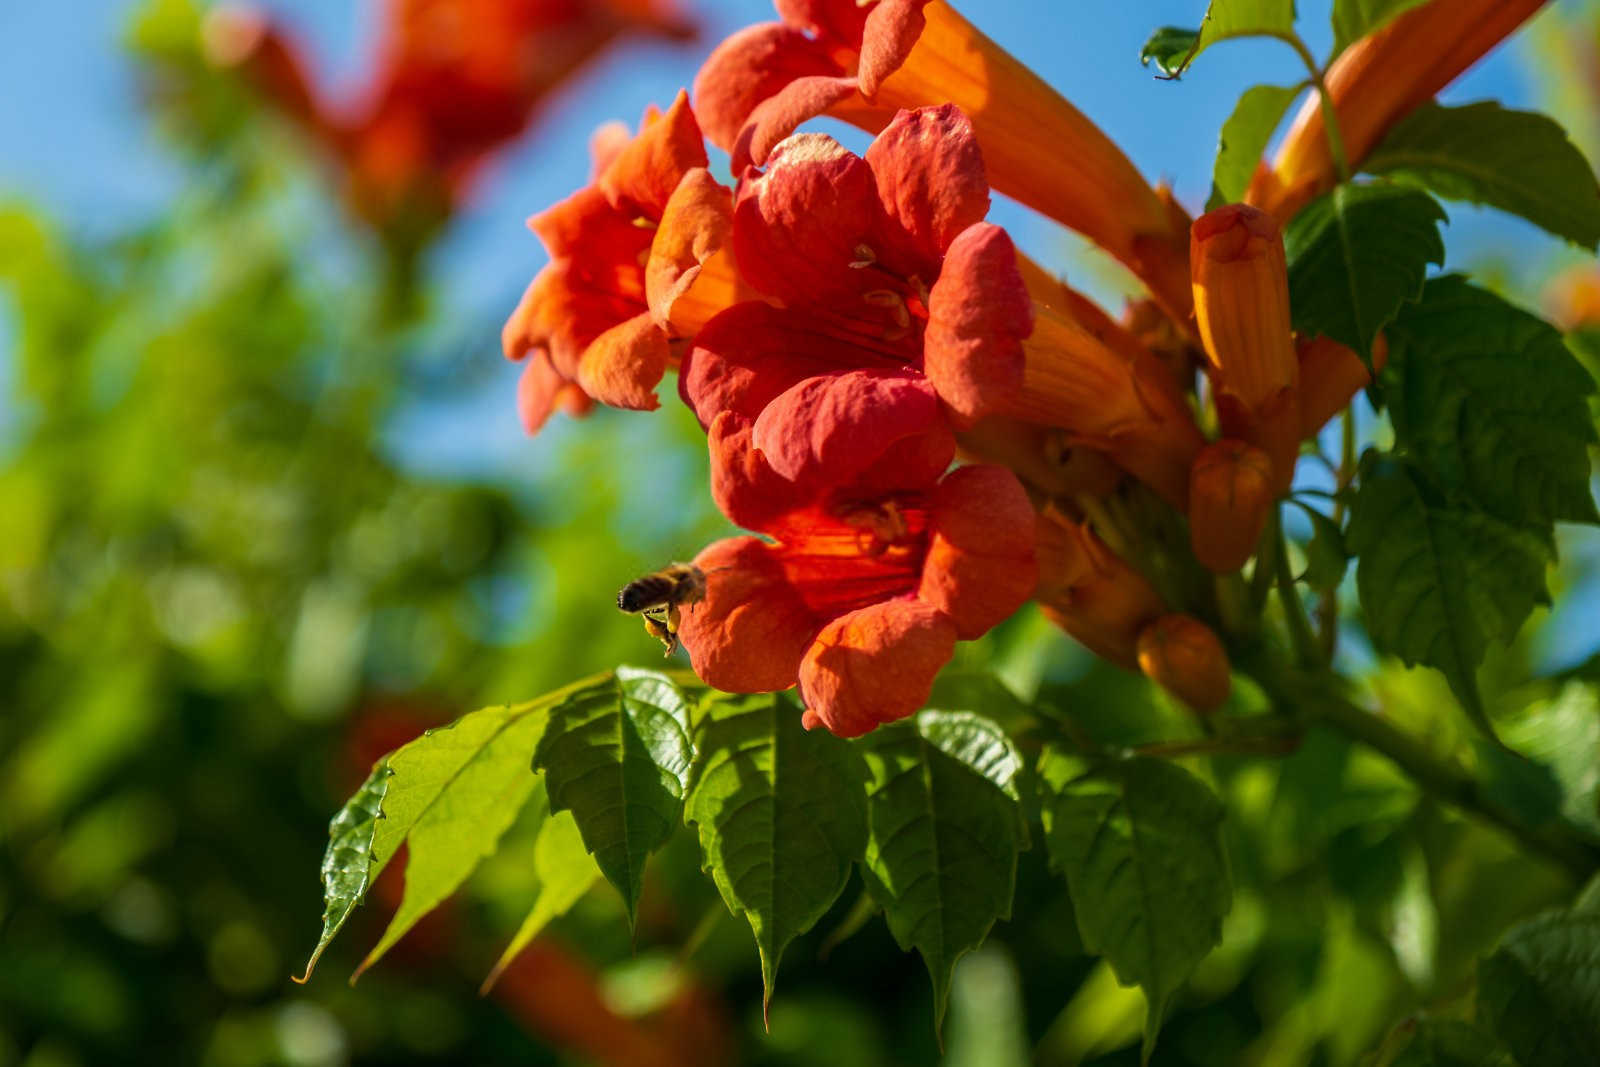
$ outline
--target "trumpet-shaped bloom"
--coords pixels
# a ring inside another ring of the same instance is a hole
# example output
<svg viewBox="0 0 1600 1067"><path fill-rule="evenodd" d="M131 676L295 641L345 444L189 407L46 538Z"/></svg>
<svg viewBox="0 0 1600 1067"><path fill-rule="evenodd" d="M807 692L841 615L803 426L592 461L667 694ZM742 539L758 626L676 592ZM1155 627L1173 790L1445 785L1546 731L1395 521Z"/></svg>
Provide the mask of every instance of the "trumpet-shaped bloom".
<svg viewBox="0 0 1600 1067"><path fill-rule="evenodd" d="M596 181L529 221L550 254L550 262L535 276L502 332L507 358L527 360L518 405L529 432L536 432L556 406L576 391L614 407L649 411L659 405L654 390L672 361L671 341L693 332L717 307L742 296L725 246L731 226L731 193L708 177L704 144L684 93L664 114L648 114L636 138L609 128L596 138Z"/></svg>
<svg viewBox="0 0 1600 1067"><path fill-rule="evenodd" d="M542 101L556 86L618 36L632 32L687 37L693 31L668 0L387 0L383 7L377 76L349 107L326 103L312 90L297 51L282 32L254 9L242 5L220 8L208 24L208 49L214 59L241 69L321 142L342 165L351 209L386 232L404 228L431 229L455 207L488 154L523 132Z"/></svg>
<svg viewBox="0 0 1600 1067"><path fill-rule="evenodd" d="M733 469L753 473L763 464L799 487L855 477L875 463L948 462L952 431L994 415L1064 428L1072 444L1098 449L1182 506L1189 467L1203 442L1166 369L1098 310L1087 326L1072 317L1075 294L1052 282L1045 294L1061 308L1036 302L1005 231L981 221L989 203L983 163L968 121L948 104L898 115L860 159L822 135L796 134L773 151L766 172L749 171L739 190L732 237L742 277L781 307L742 305L730 308L698 334L680 377L680 390L708 428L720 412L736 412L749 434L730 424L712 444L721 503L732 507ZM760 450L758 461L744 460L734 443Z"/></svg>
<svg viewBox="0 0 1600 1067"><path fill-rule="evenodd" d="M1397 123L1444 88L1542 7L1547 0L1434 0L1402 14L1386 26L1354 43L1330 65L1325 79L1336 112L1348 165L1354 170ZM1245 198L1286 224L1306 203L1335 186L1338 177L1331 153L1319 99L1315 93L1301 107L1272 164L1258 169Z"/></svg>
<svg viewBox="0 0 1600 1067"><path fill-rule="evenodd" d="M1217 388L1217 408L1226 432L1261 447L1272 459L1275 485L1283 492L1291 482L1301 434L1297 387L1299 365L1292 338L1285 253L1279 227L1269 214L1245 204L1224 206L1196 220L1193 228L1191 257L1197 321Z"/></svg>
<svg viewBox="0 0 1600 1067"><path fill-rule="evenodd" d="M1190 305L1185 270L1187 216L1167 194L1151 188L1124 154L1101 130L1023 65L968 23L945 0L776 0L781 21L749 27L722 42L695 80L695 97L711 140L732 153L736 164L765 162L769 152L801 123L824 112L876 133L900 110L953 102L970 116L988 162L994 187L1091 238L1134 270L1180 323L1187 320Z"/></svg>
<svg viewBox="0 0 1600 1067"><path fill-rule="evenodd" d="M708 429L721 413L732 416L712 438L714 481L730 491L718 497L728 509L736 473L765 478L764 470L798 488L858 480L877 464L899 473L908 461L937 475L954 455L949 409L978 388L1016 389L1022 377L1021 338L1031 331L1031 306L1005 232L982 222L990 202L981 159L965 118L950 106L901 114L876 140L862 159L822 135L796 135L775 150L764 173L749 171L738 190L732 238L741 276L775 305L746 301L718 315L698 333L680 373L680 391ZM935 327L946 310L953 316L978 316L982 329L939 331ZM729 516L744 523L752 514L729 509Z"/></svg>
<svg viewBox="0 0 1600 1067"><path fill-rule="evenodd" d="M1166 612L1166 606L1148 581L1118 556L1086 525L1051 510L1039 515L1037 538L1039 581L1036 597L1045 616L1101 658L1129 669L1136 668L1138 637L1145 626Z"/></svg>
<svg viewBox="0 0 1600 1067"><path fill-rule="evenodd" d="M941 479L889 489L847 488L801 508L773 514L758 528L773 540L740 536L711 544L695 558L707 579L706 599L685 612L679 631L697 672L707 683L730 692L760 692L800 685L807 727L821 725L841 736L856 736L915 712L925 704L936 673L952 655L955 641L977 638L1018 609L1035 588L1034 514L1026 493L1011 472L996 466L958 468Z"/></svg>

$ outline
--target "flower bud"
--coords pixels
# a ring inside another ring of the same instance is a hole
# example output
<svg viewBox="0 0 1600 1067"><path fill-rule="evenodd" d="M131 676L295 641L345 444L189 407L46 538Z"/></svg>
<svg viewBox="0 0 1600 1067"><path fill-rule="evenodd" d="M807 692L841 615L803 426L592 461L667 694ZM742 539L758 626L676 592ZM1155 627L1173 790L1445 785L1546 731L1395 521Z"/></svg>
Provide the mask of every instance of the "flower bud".
<svg viewBox="0 0 1600 1067"><path fill-rule="evenodd" d="M1265 452L1242 441L1226 439L1205 447L1191 469L1189 494L1191 543L1196 560L1215 573L1228 573L1239 569L1254 551L1261 538L1274 498L1271 461Z"/></svg>
<svg viewBox="0 0 1600 1067"><path fill-rule="evenodd" d="M1313 340L1298 344L1300 367L1300 430L1302 438L1315 436L1328 421L1346 407L1359 391L1371 383L1372 375L1358 354L1348 347L1325 337L1319 336ZM1378 334L1372 354L1374 368L1381 372L1387 360L1388 348L1384 335Z"/></svg>
<svg viewBox="0 0 1600 1067"><path fill-rule="evenodd" d="M1145 626L1139 635L1137 649L1138 664L1143 673L1198 713L1211 713L1226 702L1231 692L1230 662L1217 636L1208 626L1188 615L1167 614Z"/></svg>
<svg viewBox="0 0 1600 1067"><path fill-rule="evenodd" d="M1281 492L1289 486L1299 445L1300 411L1295 397L1299 368L1291 333L1287 270L1281 232L1271 216L1246 204L1224 206L1197 219L1191 231L1191 270L1198 326L1217 386L1217 405L1225 431L1263 448L1272 459L1275 485Z"/></svg>

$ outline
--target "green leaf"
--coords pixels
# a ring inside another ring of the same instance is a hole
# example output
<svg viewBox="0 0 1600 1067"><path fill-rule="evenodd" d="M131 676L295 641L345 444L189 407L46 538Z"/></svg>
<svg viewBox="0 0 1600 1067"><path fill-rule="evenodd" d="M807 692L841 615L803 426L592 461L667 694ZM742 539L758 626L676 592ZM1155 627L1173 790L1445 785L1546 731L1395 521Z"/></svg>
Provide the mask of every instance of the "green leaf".
<svg viewBox="0 0 1600 1067"><path fill-rule="evenodd" d="M480 994L486 994L510 964L549 923L565 914L600 880L601 872L587 850L570 811L547 814L538 832L534 848L534 869L539 883L531 909L480 988ZM539 802L548 806L548 798L536 794Z"/></svg>
<svg viewBox="0 0 1600 1067"><path fill-rule="evenodd" d="M1495 1031L1521 1064L1542 1067L1586 1067L1600 1062L1600 914L1585 912L1551 912L1514 927L1493 954L1480 963L1477 996L1478 1017Z"/></svg>
<svg viewBox="0 0 1600 1067"><path fill-rule="evenodd" d="M1556 520L1600 522L1590 490L1589 447L1596 439L1586 400L1595 385L1552 326L1454 275L1428 281L1421 302L1405 308L1389 330L1390 363L1384 374L1385 393L1399 447L1447 493L1463 495L1503 521L1545 526Z"/></svg>
<svg viewBox="0 0 1600 1067"><path fill-rule="evenodd" d="M909 720L878 729L860 742L867 765L867 809L869 833L862 870L869 890L884 909L889 928L902 949L916 948L924 958L934 985L936 1026L942 1024L952 970L962 955L981 944L996 919L1010 917L1018 853L1027 846L1027 828L1021 817L1017 779L1022 770L1021 759L1003 732L988 720L967 712L924 711Z"/></svg>
<svg viewBox="0 0 1600 1067"><path fill-rule="evenodd" d="M1323 334L1356 350L1370 364L1373 339L1392 320L1403 304L1420 296L1428 264L1444 262L1444 248L1437 225L1446 218L1442 209L1429 195L1400 185L1382 182L1362 185L1341 184L1297 214L1285 234L1294 329L1308 336Z"/></svg>
<svg viewBox="0 0 1600 1067"><path fill-rule="evenodd" d="M331 820L329 828L329 843L321 868L325 894L323 930L303 973L296 981L303 984L309 980L321 955L362 900L374 874L371 870L373 840L392 774L385 760L379 760L364 783Z"/></svg>
<svg viewBox="0 0 1600 1067"><path fill-rule="evenodd" d="M1405 1024L1400 1046L1393 1058L1384 1057L1381 1062L1385 1067L1518 1067L1509 1052L1491 1035L1476 1026L1455 1020L1423 1019Z"/></svg>
<svg viewBox="0 0 1600 1067"><path fill-rule="evenodd" d="M632 668L618 668L614 673L575 688L549 710L549 725L533 756L534 767L544 773L553 812L571 810L585 844L608 881L622 894L631 926L634 921L646 857L668 840L679 824L690 757L689 710L683 694L665 674Z"/></svg>
<svg viewBox="0 0 1600 1067"><path fill-rule="evenodd" d="M1427 0L1335 0L1331 18L1334 35L1333 55L1337 56L1358 39L1376 31L1393 19L1408 10L1427 2Z"/></svg>
<svg viewBox="0 0 1600 1067"><path fill-rule="evenodd" d="M1153 59L1167 78L1178 78L1201 52L1211 45L1227 39L1251 36L1269 36L1288 37L1294 33L1295 10L1293 0L1211 0L1199 31L1185 30L1175 27L1163 27L1154 32L1141 51L1141 62L1147 64Z"/></svg>
<svg viewBox="0 0 1600 1067"><path fill-rule="evenodd" d="M729 909L749 921L760 953L765 1002L770 1000L782 952L793 939L809 930L838 898L866 845L867 821L860 760L851 745L823 730L806 731L801 725L802 708L790 693L722 697L709 703L697 724L685 819L697 826L705 865Z"/></svg>
<svg viewBox="0 0 1600 1067"><path fill-rule="evenodd" d="M1443 198L1493 207L1523 217L1551 233L1593 251L1600 243L1600 186L1589 163L1557 122L1539 113L1507 109L1488 100L1454 108L1426 103L1398 124L1361 166L1364 170L1428 189Z"/></svg>
<svg viewBox="0 0 1600 1067"><path fill-rule="evenodd" d="M1357 578L1360 599L1375 649L1399 656L1408 665L1420 663L1440 669L1470 714L1485 725L1474 674L1491 639L1508 643L1536 604L1547 599L1544 573L1552 550L1541 535L1477 510L1447 503L1408 465L1388 458L1370 459L1364 463L1346 542L1359 559Z"/></svg>
<svg viewBox="0 0 1600 1067"><path fill-rule="evenodd" d="M1065 873L1084 948L1104 955L1121 983L1142 985L1149 1003L1143 1054L1148 1061L1169 999L1222 937L1222 920L1231 907L1231 885L1221 839L1222 804L1205 784L1176 765L1149 758L1118 760L1092 768L1052 747L1041 756L1039 773L1043 821L1052 866Z"/></svg>
<svg viewBox="0 0 1600 1067"><path fill-rule="evenodd" d="M1305 82L1294 86L1259 85L1246 90L1240 97L1232 113L1221 128L1218 151L1213 170L1214 202L1207 209L1242 200L1257 167L1275 130L1289 107L1305 87Z"/></svg>
<svg viewBox="0 0 1600 1067"><path fill-rule="evenodd" d="M1192 59L1199 41L1199 31L1170 26L1157 28L1142 46L1139 57L1141 65L1147 66L1154 61L1161 76L1169 79L1178 77Z"/></svg>
<svg viewBox="0 0 1600 1067"><path fill-rule="evenodd" d="M1335 589L1343 579L1350 558L1344 542L1344 535L1337 522L1298 499L1291 498L1291 502L1297 505L1311 521L1313 536L1304 548L1308 565L1299 579L1314 589Z"/></svg>
<svg viewBox="0 0 1600 1067"><path fill-rule="evenodd" d="M485 857L490 856L539 783L529 768L530 758L546 726L546 716L525 706L487 708L468 714L449 726L430 731L395 752L387 761L392 773L385 821L399 821L388 809L402 810L402 797L421 783L430 782L437 767L455 768L413 822L406 835L407 857L403 898L383 935L354 973L357 978L378 961L415 923L458 889Z"/></svg>

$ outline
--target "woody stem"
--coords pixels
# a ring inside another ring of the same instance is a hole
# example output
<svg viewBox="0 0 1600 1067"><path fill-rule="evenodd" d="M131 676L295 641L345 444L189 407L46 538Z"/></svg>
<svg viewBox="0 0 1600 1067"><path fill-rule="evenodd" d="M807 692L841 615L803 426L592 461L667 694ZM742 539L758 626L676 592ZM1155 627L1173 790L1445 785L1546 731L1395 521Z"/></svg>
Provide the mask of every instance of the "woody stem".
<svg viewBox="0 0 1600 1067"><path fill-rule="evenodd" d="M1270 664L1255 663L1246 669L1275 703L1310 716L1388 758L1433 797L1498 826L1529 849L1559 864L1581 881L1600 869L1600 839L1561 818L1534 826L1492 797L1475 777L1454 760L1433 754L1423 743L1380 716L1359 707L1342 694L1340 678L1325 670L1310 675L1285 672Z"/></svg>

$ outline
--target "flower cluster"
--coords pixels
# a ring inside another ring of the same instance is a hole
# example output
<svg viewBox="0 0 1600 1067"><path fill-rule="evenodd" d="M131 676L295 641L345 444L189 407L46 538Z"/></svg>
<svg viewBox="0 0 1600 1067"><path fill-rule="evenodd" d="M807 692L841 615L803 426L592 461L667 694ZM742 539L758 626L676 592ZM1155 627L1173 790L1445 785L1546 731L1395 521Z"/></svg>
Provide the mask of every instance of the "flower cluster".
<svg viewBox="0 0 1600 1067"><path fill-rule="evenodd" d="M577 69L622 34L643 33L685 38L693 32L669 0L384 0L376 75L348 107L328 103L314 90L293 38L256 8L229 4L212 11L205 30L207 54L218 65L237 68L327 151L340 166L351 211L386 234L403 228L415 239L431 232L459 203L486 158L526 129L544 99Z"/></svg>
<svg viewBox="0 0 1600 1067"><path fill-rule="evenodd" d="M1301 445L1371 381L1366 363L1341 344L1292 333L1281 219L1331 176L1297 125L1276 166L1263 164L1250 200L1190 219L1166 192L1150 186L1101 130L939 0L777 0L779 20L738 32L712 52L689 96L647 114L636 134L611 126L596 134L592 183L530 221L550 256L504 328L505 355L525 362L519 409L531 433L557 409L652 409L667 371L706 432L715 504L750 535L714 542L694 559L705 584L677 631L703 680L748 693L799 686L807 723L853 737L920 709L957 641L977 639L1033 598L1048 617L1104 660L1144 672L1196 711L1215 710L1230 693L1218 589L1249 564L1294 476ZM1005 230L987 221L992 187L1083 233L1131 268L1149 291L1118 320L1017 252ZM1454 51L1423 79L1399 84L1376 64L1353 58L1332 80L1357 154L1474 58ZM1432 2L1350 50L1382 53L1392 35L1410 41L1450 5ZM801 125L826 113L877 135L862 157ZM1477 53L1517 24L1506 5L1484 4ZM706 139L732 156L732 187L711 177Z"/></svg>

